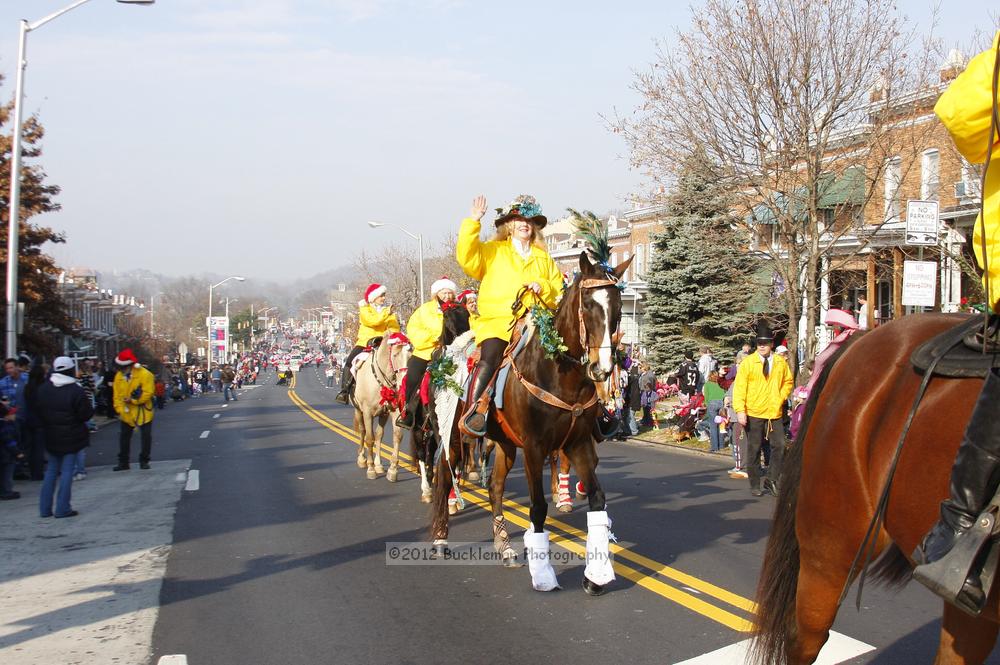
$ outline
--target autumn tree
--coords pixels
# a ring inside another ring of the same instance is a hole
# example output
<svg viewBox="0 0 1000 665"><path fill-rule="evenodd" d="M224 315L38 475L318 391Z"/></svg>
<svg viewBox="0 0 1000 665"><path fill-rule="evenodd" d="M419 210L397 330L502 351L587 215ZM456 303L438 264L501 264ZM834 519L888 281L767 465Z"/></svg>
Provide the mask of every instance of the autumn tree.
<svg viewBox="0 0 1000 665"><path fill-rule="evenodd" d="M18 300L25 305L23 333L19 336L19 349L32 354L56 355L63 349L52 334L53 330L67 333L71 324L57 287L56 278L60 271L52 257L45 253L45 243L65 243L65 237L51 228L32 223L31 219L44 213L57 211L61 208L54 198L61 192L58 186L46 183L46 173L37 160L41 157L44 129L36 117L30 117L24 122L22 130L22 158L19 221ZM0 107L0 232L3 238L7 237L10 218L10 179L13 143L12 136L13 101ZM8 257L5 242L0 254L0 269L6 273Z"/></svg>
<svg viewBox="0 0 1000 665"><path fill-rule="evenodd" d="M845 265L853 257L835 249L848 237L863 249L881 225L898 217L881 212L886 167L895 156L906 169L923 148L921 135L932 123L908 123L928 102L923 92L936 90L935 50L916 33L891 0L706 0L694 12L690 28L661 43L653 66L636 74L634 85L644 100L632 118L617 119L613 127L629 141L633 163L645 171L654 184L654 203L666 200L687 157L700 150L718 167L718 182L729 189L742 226L757 237L751 247L769 263L783 287L793 359L797 338L805 340L807 357L815 352L812 331L818 322L820 279ZM874 201L878 219L866 219L865 210ZM906 173L894 174L896 188Z"/></svg>

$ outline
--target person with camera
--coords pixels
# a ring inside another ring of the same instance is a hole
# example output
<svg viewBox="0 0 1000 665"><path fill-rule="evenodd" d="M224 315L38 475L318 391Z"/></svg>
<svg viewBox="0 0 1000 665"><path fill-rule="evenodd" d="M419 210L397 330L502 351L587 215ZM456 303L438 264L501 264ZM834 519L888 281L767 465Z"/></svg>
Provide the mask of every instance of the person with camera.
<svg viewBox="0 0 1000 665"><path fill-rule="evenodd" d="M141 469L149 469L152 440L153 403L155 386L155 379L151 372L138 364L138 360L132 349L123 349L114 360L120 369L115 376L113 385L114 403L120 419L120 431L118 465L112 470L117 471L128 470L130 466L130 443L133 429L140 429L141 449L139 460Z"/></svg>

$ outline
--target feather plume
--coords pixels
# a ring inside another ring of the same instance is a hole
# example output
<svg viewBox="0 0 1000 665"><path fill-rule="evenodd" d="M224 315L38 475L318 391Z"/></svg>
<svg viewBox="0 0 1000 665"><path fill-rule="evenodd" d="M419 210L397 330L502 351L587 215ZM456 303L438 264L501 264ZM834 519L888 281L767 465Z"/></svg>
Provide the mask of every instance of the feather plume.
<svg viewBox="0 0 1000 665"><path fill-rule="evenodd" d="M608 265L611 257L611 250L609 238L609 231L606 223L599 219L593 212L585 210L581 213L571 208L566 208L572 220L573 226L580 238L586 243L591 259L602 265Z"/></svg>

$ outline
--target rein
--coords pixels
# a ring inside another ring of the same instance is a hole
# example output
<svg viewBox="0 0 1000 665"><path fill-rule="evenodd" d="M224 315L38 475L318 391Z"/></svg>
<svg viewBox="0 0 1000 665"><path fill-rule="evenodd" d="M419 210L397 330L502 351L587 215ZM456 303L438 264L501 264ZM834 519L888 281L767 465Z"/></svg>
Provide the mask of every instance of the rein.
<svg viewBox="0 0 1000 665"><path fill-rule="evenodd" d="M406 373L407 369L405 366L401 368L396 368L393 363L391 350L387 352L390 375L387 374L378 363L377 348L370 358L372 371L373 376L380 387L380 404L394 404L398 399L398 375Z"/></svg>

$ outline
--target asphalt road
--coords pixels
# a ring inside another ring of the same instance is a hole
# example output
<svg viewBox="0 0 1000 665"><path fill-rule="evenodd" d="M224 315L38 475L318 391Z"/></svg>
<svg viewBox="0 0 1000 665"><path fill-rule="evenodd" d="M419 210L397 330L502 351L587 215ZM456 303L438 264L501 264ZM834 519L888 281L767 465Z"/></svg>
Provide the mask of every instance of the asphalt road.
<svg viewBox="0 0 1000 665"><path fill-rule="evenodd" d="M642 444L602 443L599 471L621 550L615 557L620 576L604 597L590 598L581 590L582 562L556 567L563 590L545 595L532 590L527 568L386 565L386 541L427 541L429 511L419 500L419 480L403 470L397 483L368 479L355 463L357 448L342 427L351 425L348 408L336 405L321 373L309 368L299 373L294 391L273 385L273 372L224 408L221 396L211 395L171 405L158 418L153 460L190 459L201 480L199 491L185 492L179 504L153 641L153 664L166 655L184 654L192 665L370 662L425 663L617 662L678 663L742 642L774 501L750 497L747 483L726 476L729 460ZM915 583L896 595L867 589L860 614L850 601L841 611L834 630L875 649L846 663L915 663L932 661L939 629L940 602ZM481 508L486 492L468 491L469 506L452 520L451 541L492 541L488 512ZM585 504L579 501L572 515L550 515L550 529L578 552L586 533ZM513 538L520 544L527 495L519 462L508 485L508 513ZM114 431L96 437L91 464L111 462ZM720 653L697 662L727 663Z"/></svg>

